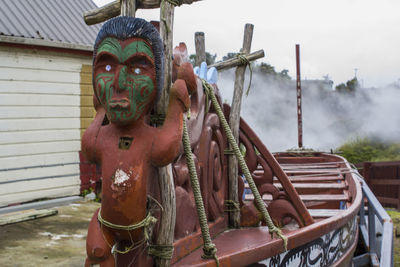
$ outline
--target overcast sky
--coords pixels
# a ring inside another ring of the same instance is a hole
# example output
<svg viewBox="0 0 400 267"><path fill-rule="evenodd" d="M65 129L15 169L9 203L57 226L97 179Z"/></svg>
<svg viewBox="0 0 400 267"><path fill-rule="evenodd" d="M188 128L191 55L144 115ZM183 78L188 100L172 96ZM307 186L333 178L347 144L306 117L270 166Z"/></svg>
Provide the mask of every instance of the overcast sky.
<svg viewBox="0 0 400 267"><path fill-rule="evenodd" d="M263 48L266 54L265 59L259 60L272 64L277 70L288 69L291 76L295 78L295 44L300 44L301 54L301 66L302 78L313 79L320 79L324 75L328 74L335 84L345 82L354 77L357 68L357 77L365 87L380 87L399 80L400 76L400 0L283 0L277 1L255 0L250 1L228 0L205 0L191 4L175 8L174 38L174 46L182 41L186 43L190 53L194 53L194 32L199 31L205 32L206 51L217 55L217 61L229 52L238 52L242 45L244 26L247 22L254 24L252 52ZM150 20L159 20L159 9L137 11L137 16ZM100 6L111 1L103 0L94 0L96 4Z"/></svg>

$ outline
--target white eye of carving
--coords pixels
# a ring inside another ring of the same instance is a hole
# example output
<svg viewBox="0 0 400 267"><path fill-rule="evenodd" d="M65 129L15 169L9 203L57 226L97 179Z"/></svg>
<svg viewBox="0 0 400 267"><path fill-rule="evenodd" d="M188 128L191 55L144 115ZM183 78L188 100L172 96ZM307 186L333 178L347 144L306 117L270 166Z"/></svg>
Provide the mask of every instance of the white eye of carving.
<svg viewBox="0 0 400 267"><path fill-rule="evenodd" d="M134 73L137 74L141 74L141 69L139 68L134 68Z"/></svg>
<svg viewBox="0 0 400 267"><path fill-rule="evenodd" d="M107 70L105 71L110 71L111 70L111 66L110 65L106 65L105 69Z"/></svg>

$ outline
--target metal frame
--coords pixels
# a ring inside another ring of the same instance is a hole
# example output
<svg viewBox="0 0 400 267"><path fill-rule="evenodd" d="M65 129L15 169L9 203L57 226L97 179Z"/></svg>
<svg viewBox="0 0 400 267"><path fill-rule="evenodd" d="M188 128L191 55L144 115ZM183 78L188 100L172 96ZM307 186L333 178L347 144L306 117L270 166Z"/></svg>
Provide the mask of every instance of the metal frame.
<svg viewBox="0 0 400 267"><path fill-rule="evenodd" d="M364 204L360 209L359 213L360 221L360 231L364 242L368 250L368 252L353 258L353 262L354 266L362 266L368 264L371 266L393 267L393 225L392 220L370 189L360 174L355 169L354 172L357 175L362 186L363 198L367 198L368 202L368 211L366 214ZM382 239L380 249L378 246L378 240L376 237L376 217L382 225ZM366 215L368 218L368 223L366 220Z"/></svg>

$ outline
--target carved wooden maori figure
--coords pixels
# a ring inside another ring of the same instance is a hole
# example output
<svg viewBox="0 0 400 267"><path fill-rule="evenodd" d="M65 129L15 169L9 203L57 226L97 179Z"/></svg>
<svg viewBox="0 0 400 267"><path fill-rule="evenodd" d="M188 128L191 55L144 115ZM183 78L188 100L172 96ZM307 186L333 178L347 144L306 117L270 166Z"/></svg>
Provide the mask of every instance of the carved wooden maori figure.
<svg viewBox="0 0 400 267"><path fill-rule="evenodd" d="M126 17L117 17L105 23L98 35L95 43L93 67L94 104L97 114L82 138L82 150L88 159L101 165L102 177L102 208L94 214L89 226L87 241L87 254L86 267L97 262L102 266L114 266L114 258L110 247L123 253L134 249L137 255L131 255L135 262L132 266L142 266L151 265L151 261L144 249L147 237L145 227L153 222L147 211L147 196L151 194L156 198L156 190L150 184L157 183L152 173L154 167L169 164L178 156L181 142L183 113L190 107L190 101L185 80L177 79L170 90L170 99L165 121L162 127L156 128L148 124L149 114L157 99L163 84L163 47L158 33L154 26L142 19ZM189 77L191 72L193 81L194 75L191 66L185 65Z"/></svg>

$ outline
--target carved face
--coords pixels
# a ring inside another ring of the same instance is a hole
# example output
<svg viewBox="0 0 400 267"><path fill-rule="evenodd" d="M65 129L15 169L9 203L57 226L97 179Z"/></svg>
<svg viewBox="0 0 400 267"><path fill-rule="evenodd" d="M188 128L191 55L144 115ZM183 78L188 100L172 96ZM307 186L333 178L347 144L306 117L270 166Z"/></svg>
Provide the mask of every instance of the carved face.
<svg viewBox="0 0 400 267"><path fill-rule="evenodd" d="M140 38L132 38L122 41L112 37L108 37L103 40L98 47L94 65L94 84L95 92L100 102L105 109L108 117L111 122L117 124L124 125L135 122L147 112L155 100L156 94L155 70L154 57L151 47L148 42Z"/></svg>

